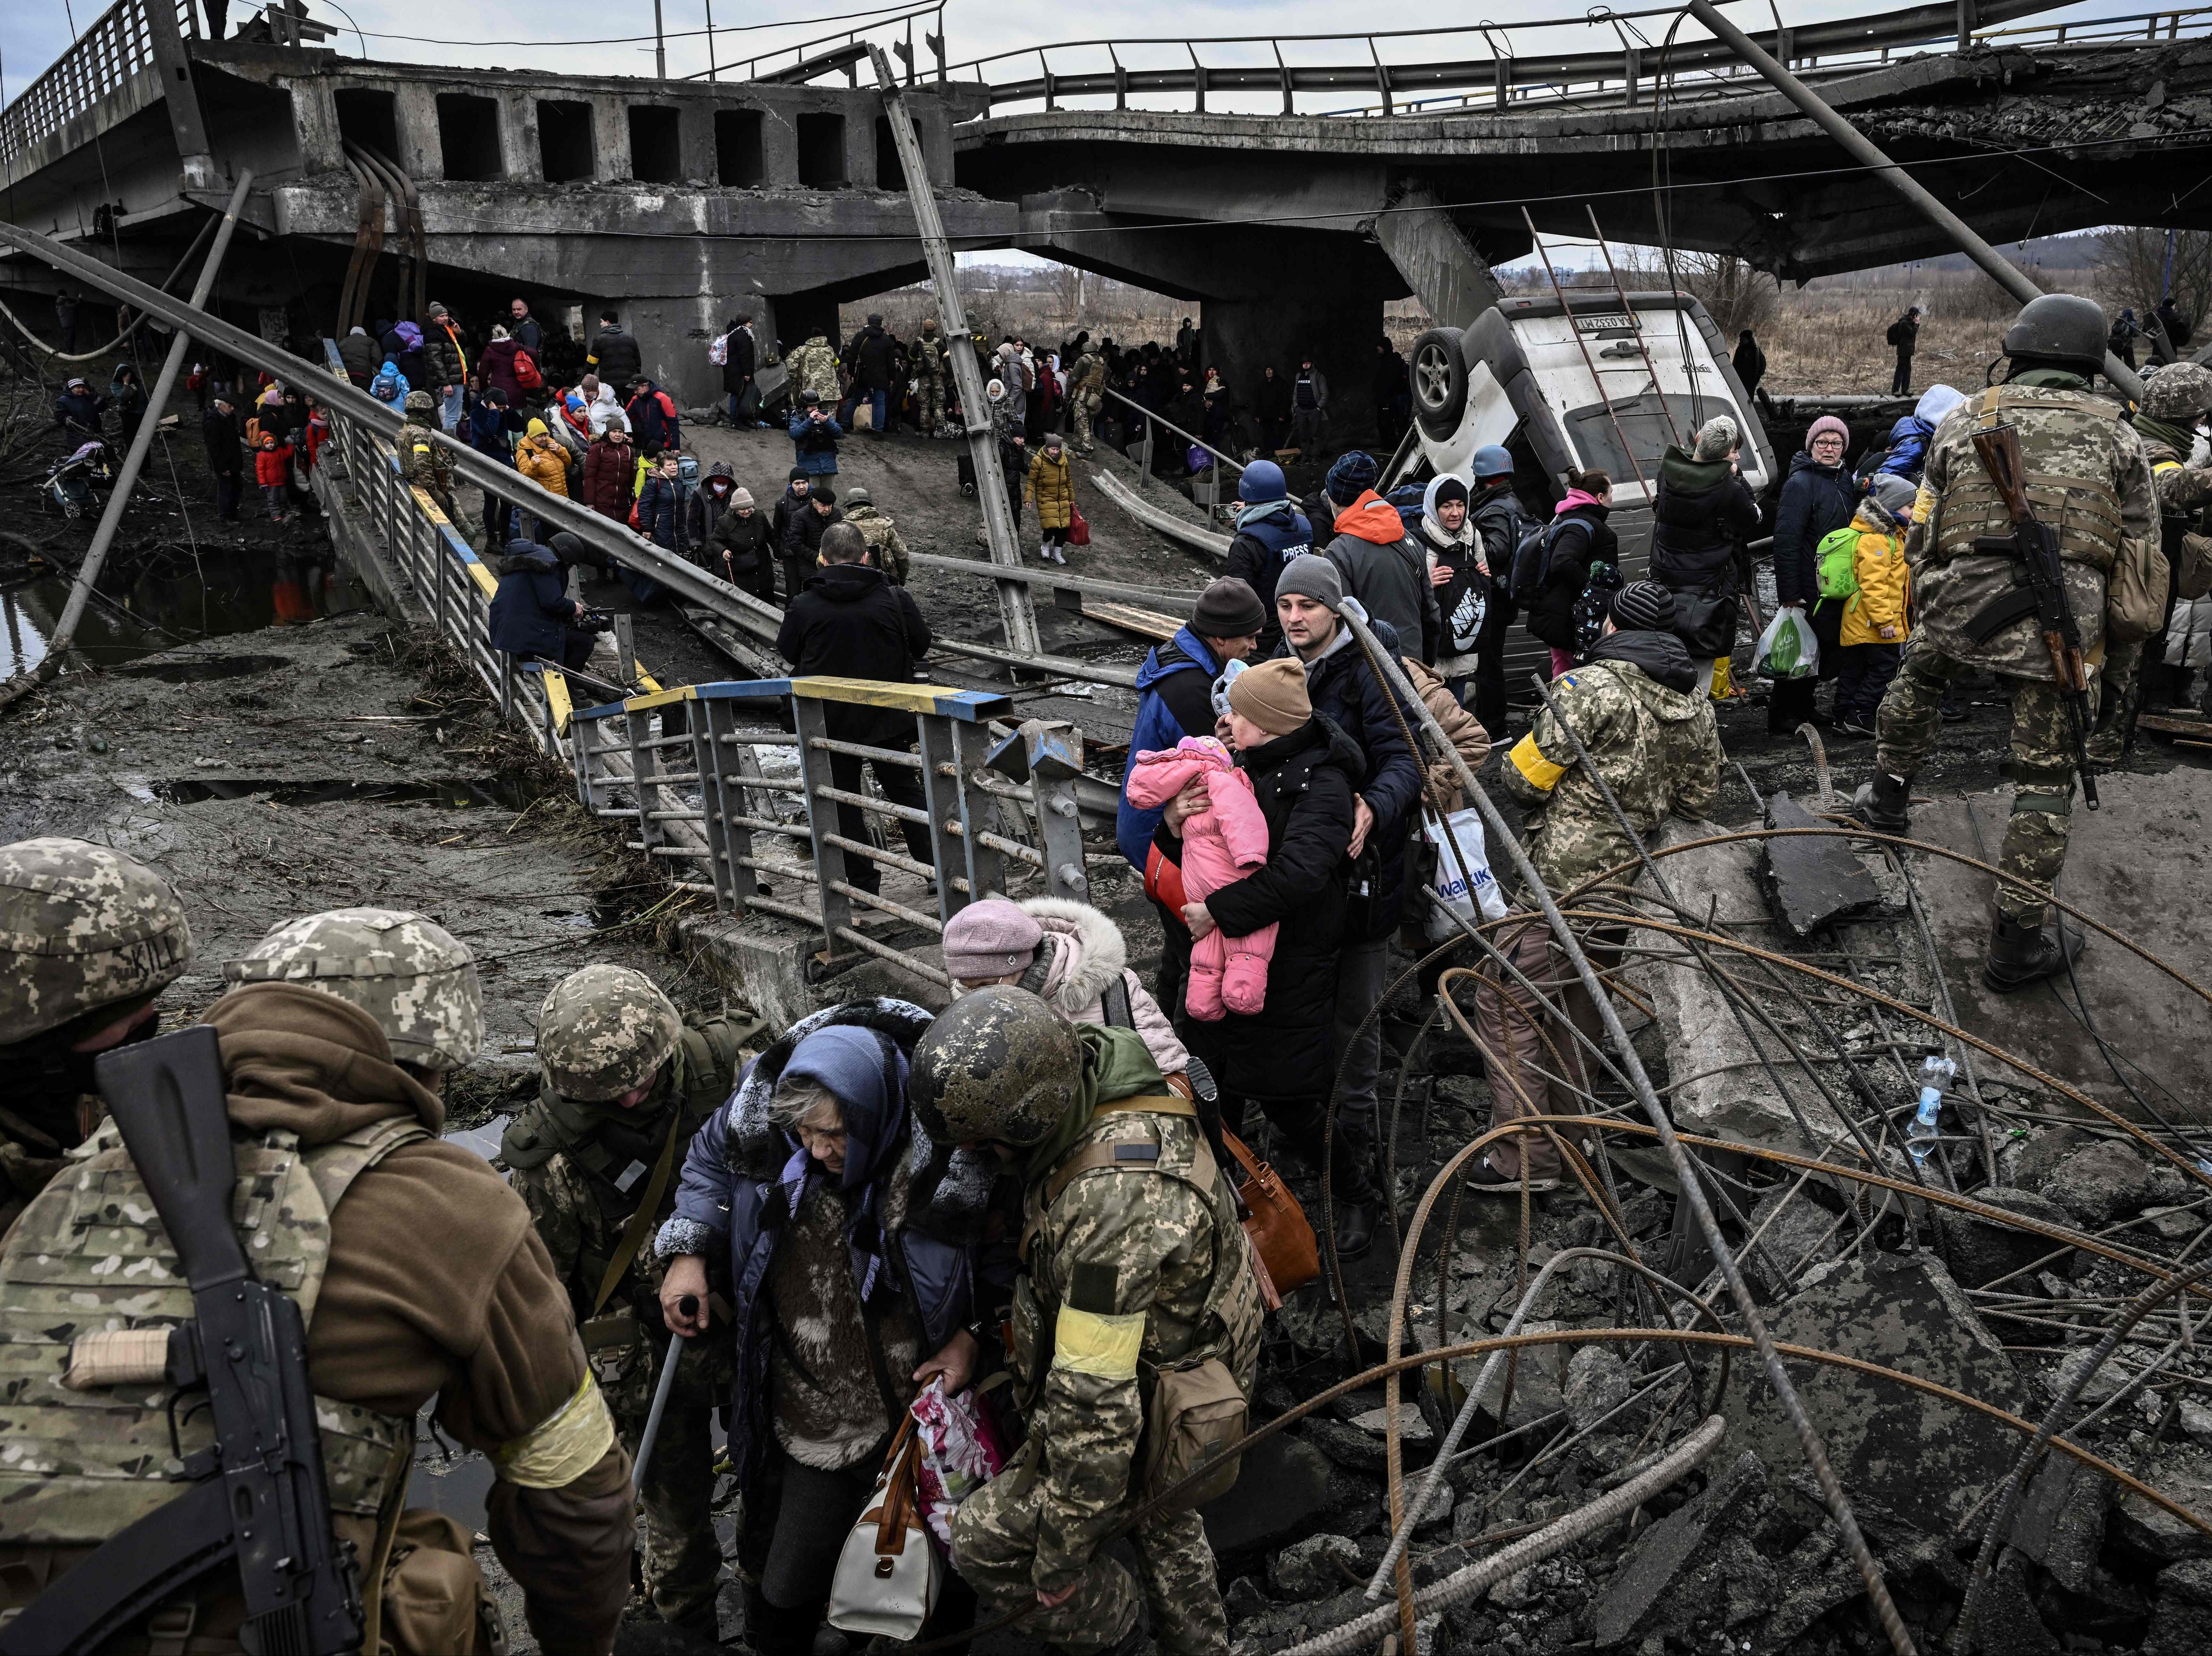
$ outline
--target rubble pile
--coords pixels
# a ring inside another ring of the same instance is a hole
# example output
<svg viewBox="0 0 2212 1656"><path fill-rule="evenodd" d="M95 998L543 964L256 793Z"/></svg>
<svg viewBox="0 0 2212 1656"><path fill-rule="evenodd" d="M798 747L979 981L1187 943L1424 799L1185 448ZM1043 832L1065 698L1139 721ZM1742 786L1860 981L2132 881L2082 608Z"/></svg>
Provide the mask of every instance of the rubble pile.
<svg viewBox="0 0 2212 1656"><path fill-rule="evenodd" d="M1560 904L1585 941L1626 935L1617 999L1638 1054L1670 1111L1834 1478L1827 1495L1641 1109L1615 1071L1583 1103L1603 1123L1554 1124L1581 1190L1504 1201L1457 1192L1468 1148L1484 1140L1490 1103L1467 1020L1415 1004L1406 983L1393 1003L1382 1135L1395 1158L1397 1256L1345 1263L1341 1302L1324 1282L1291 1297L1264 1361L1256 1421L1289 1421L1253 1455L1246 1482L1210 1514L1237 1656L1416 1647L1421 1652L1869 1653L1893 1649L2172 1653L2212 1648L2212 1352L2196 1334L2212 1291L2212 1172L2181 1128L2118 1113L2081 1087L1960 1027L1918 889L1929 858L1838 832L1830 801L1776 799L1765 830L1686 829L1657 855L1668 895L1625 871ZM1614 1512L1602 1503L1656 1466L1667 1483ZM1869 1573L1895 1608L1885 1628ZM1511 1574L1480 1569L1514 1548ZM1948 1073L1931 1105L1922 1081Z"/></svg>

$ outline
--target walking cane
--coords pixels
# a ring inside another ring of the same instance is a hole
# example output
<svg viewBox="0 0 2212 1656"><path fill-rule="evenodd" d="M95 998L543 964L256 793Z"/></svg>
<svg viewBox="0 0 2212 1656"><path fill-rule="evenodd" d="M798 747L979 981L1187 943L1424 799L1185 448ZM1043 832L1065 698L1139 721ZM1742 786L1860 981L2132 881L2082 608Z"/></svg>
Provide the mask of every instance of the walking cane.
<svg viewBox="0 0 2212 1656"><path fill-rule="evenodd" d="M685 1336L672 1332L668 1351L641 1440L634 1466L633 1481L633 1499L641 1499L646 1470L659 1431L684 1345ZM678 1299L678 1310L686 1319L697 1315L698 1298L686 1294Z"/></svg>

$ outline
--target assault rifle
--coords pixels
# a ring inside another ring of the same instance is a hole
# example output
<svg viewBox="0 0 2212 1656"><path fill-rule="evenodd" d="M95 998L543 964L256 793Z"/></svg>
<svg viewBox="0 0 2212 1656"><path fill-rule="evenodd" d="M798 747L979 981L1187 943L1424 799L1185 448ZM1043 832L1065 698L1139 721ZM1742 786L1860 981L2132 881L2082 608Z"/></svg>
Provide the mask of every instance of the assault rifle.
<svg viewBox="0 0 2212 1656"><path fill-rule="evenodd" d="M2016 586L1988 604L1968 622L1966 631L1977 642L1984 642L2027 616L2033 615L2067 710L2071 740L2086 804L2093 811L2100 808L2094 775L2085 748L2093 720L2079 628L2070 607L2056 534L2036 517L2026 493L2024 464L2014 427L2000 425L1972 433L1976 454L2003 502L2013 527L2011 534L1978 536L1972 544L1976 553L2004 555L2014 561Z"/></svg>
<svg viewBox="0 0 2212 1656"><path fill-rule="evenodd" d="M240 1642L258 1656L337 1656L360 1649L364 1629L350 1547L335 1543L313 1397L308 1384L304 1323L296 1302L252 1275L231 1220L236 1172L226 1111L226 1086L216 1030L202 1026L101 1055L94 1066L102 1093L182 1266L193 1295L195 1318L169 1330L163 1367L117 1379L206 1390L216 1442L184 1458L185 1491L117 1533L33 1600L0 1634L0 1656L79 1656L145 1616L170 1595L227 1563L236 1567L246 1610Z"/></svg>

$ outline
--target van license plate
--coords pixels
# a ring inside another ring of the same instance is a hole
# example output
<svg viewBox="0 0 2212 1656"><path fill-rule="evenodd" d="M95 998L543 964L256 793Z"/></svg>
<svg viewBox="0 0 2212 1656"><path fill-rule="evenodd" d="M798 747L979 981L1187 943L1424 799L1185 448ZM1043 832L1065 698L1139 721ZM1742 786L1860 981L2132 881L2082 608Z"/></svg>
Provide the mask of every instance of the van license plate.
<svg viewBox="0 0 2212 1656"><path fill-rule="evenodd" d="M1638 332L1637 325L1633 318L1627 314L1609 314L1575 316L1574 324L1577 332L1586 334L1623 333Z"/></svg>

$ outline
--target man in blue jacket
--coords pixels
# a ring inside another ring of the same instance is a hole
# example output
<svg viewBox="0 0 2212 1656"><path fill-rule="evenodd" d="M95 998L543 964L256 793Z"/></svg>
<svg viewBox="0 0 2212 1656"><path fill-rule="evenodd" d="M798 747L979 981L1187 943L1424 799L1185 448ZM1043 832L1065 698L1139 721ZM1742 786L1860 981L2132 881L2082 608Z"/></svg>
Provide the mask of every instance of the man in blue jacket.
<svg viewBox="0 0 2212 1656"><path fill-rule="evenodd" d="M1366 771L1356 792L1349 907L1339 961L1334 1050L1342 1079L1336 1130L1350 1188L1335 1188L1338 1251L1346 1257L1363 1253L1372 1243L1380 1193L1372 1178L1374 1109L1381 1055L1380 1020L1370 1018L1386 986L1390 936L1399 927L1405 892L1407 838L1418 819L1423 775L1406 735L1416 715L1401 708L1341 618L1349 604L1337 564L1326 556L1309 554L1289 563L1276 582L1276 608L1284 635L1283 654L1304 662L1311 706L1352 738L1365 753ZM1388 622L1370 623L1382 647L1397 653L1403 648Z"/></svg>
<svg viewBox="0 0 2212 1656"><path fill-rule="evenodd" d="M1246 581L1227 576L1212 582L1201 595L1190 621L1170 642L1150 651L1137 677L1139 703L1129 745L1130 753L1174 747L1182 737L1212 735L1216 723L1212 696L1213 684L1229 663L1253 655L1268 617L1261 601ZM1160 913L1164 950L1155 998L1170 1010L1180 1007L1193 942L1181 916L1184 899L1179 868L1180 840L1158 832L1163 812L1135 807L1124 795L1118 807L1116 843L1127 860L1144 876L1145 889Z"/></svg>
<svg viewBox="0 0 2212 1656"><path fill-rule="evenodd" d="M586 667L593 648L594 634L579 625L585 613L584 605L566 597L567 572L552 548L525 540L513 540L494 564L500 581L489 608L489 636L493 648L520 657L544 659L576 670Z"/></svg>

